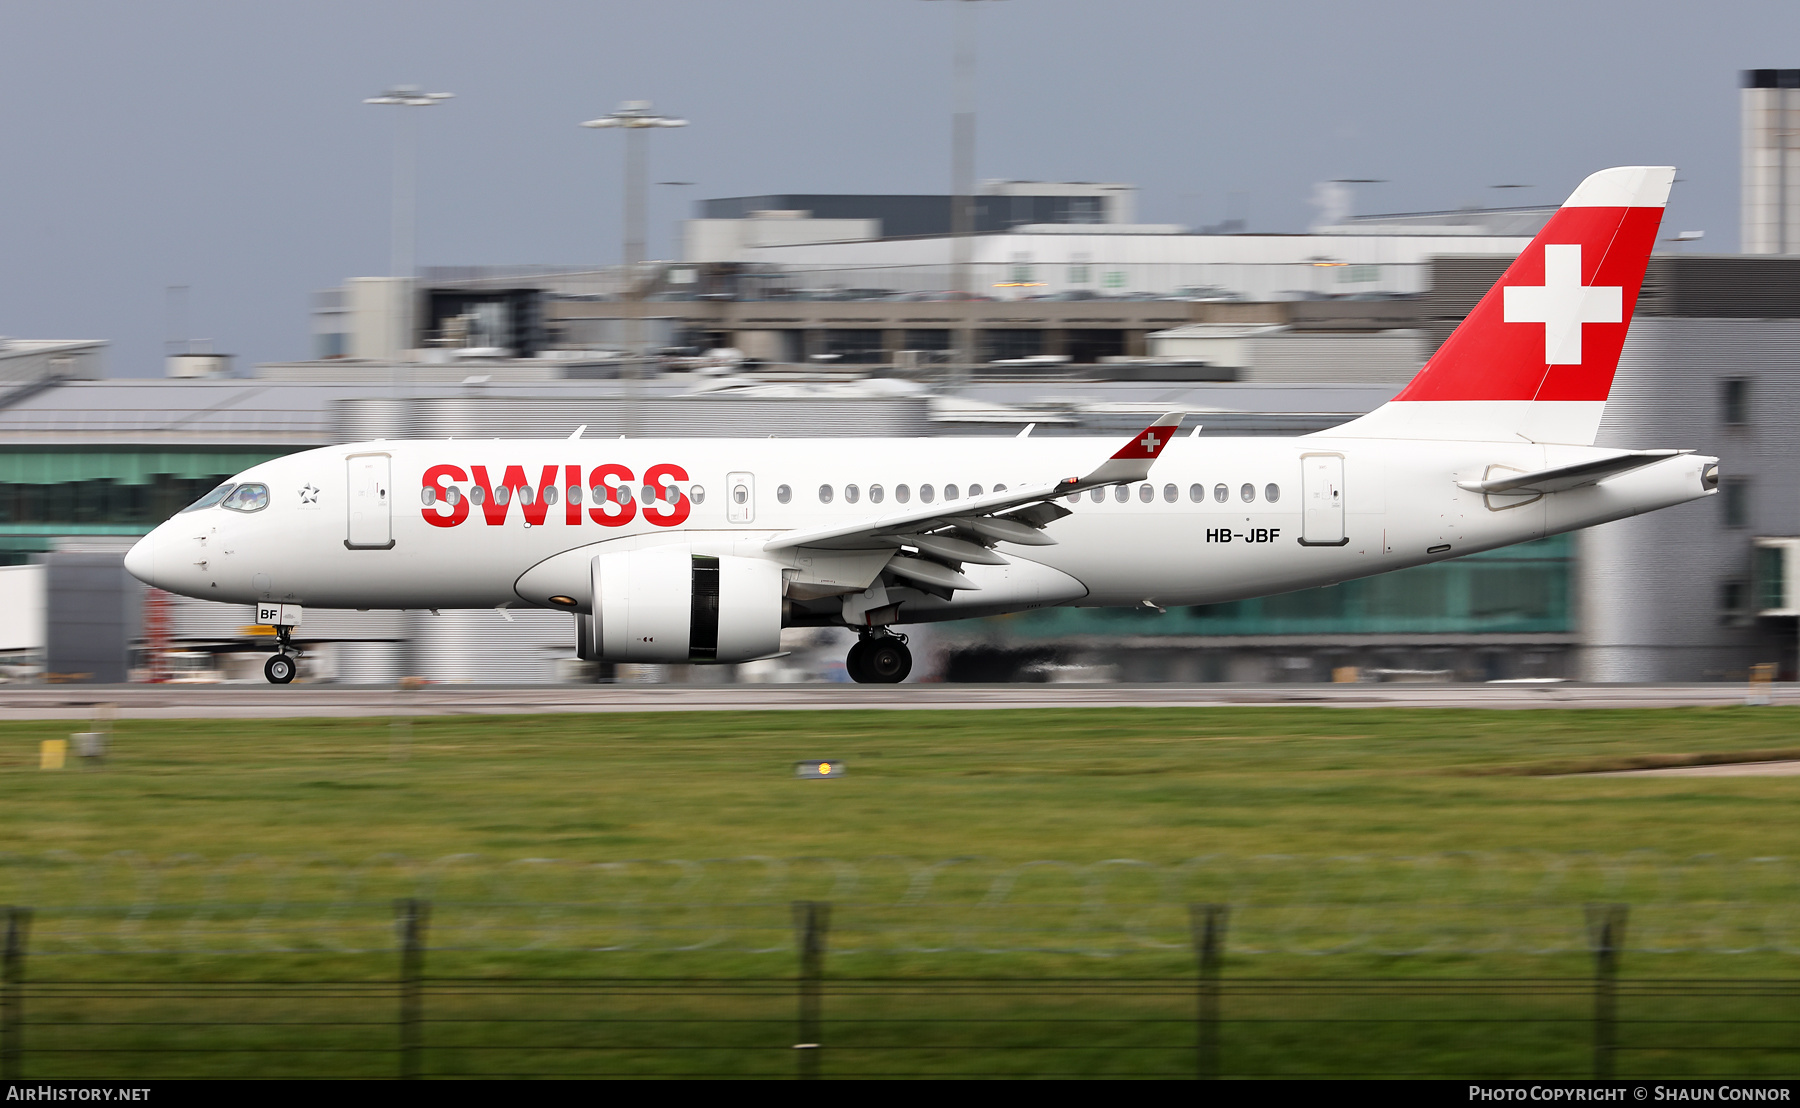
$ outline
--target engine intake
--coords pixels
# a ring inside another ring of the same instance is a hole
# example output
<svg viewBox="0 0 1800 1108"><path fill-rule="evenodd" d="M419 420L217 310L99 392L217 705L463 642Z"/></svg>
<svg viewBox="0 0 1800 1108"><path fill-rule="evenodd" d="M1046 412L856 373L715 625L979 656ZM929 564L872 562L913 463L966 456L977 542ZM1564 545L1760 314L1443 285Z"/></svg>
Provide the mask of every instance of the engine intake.
<svg viewBox="0 0 1800 1108"><path fill-rule="evenodd" d="M696 554L684 547L654 547L596 556L591 560L593 616L578 617L578 653L612 662L664 662L735 663L778 654L782 616L782 578L779 564L754 558Z"/></svg>

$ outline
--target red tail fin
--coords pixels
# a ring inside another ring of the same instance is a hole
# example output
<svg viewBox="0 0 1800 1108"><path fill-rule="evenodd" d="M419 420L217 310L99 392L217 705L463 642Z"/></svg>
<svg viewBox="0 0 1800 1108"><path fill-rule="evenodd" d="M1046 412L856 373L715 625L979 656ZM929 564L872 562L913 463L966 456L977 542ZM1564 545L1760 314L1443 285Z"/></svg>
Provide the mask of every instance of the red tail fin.
<svg viewBox="0 0 1800 1108"><path fill-rule="evenodd" d="M1421 438L1527 438L1536 441L1591 442L1609 392L1675 171L1669 167L1625 167L1601 171L1587 178L1404 390L1388 406L1334 433Z"/></svg>

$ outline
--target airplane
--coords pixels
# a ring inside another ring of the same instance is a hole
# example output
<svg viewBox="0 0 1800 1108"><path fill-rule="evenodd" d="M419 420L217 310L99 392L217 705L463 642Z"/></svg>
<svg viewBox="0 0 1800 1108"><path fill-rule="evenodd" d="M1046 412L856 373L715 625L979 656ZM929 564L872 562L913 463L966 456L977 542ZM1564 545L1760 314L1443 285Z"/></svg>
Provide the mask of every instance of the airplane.
<svg viewBox="0 0 1800 1108"><path fill-rule="evenodd" d="M780 655L784 627L837 626L857 631L845 665L858 683L899 683L913 666L902 626L1056 606L1202 605L1325 585L1567 532L1715 494L1719 460L1684 449L1626 449L1593 445L1673 179L1672 167L1620 167L1589 175L1406 387L1388 403L1339 427L1292 438L1179 435L1182 413L1168 413L1122 444L1080 436L920 439L582 438L472 441L377 440L310 450L249 467L154 529L131 549L124 565L140 581L181 595L255 607L279 642L264 671L274 684L294 680L293 633L307 608L424 609L530 606L570 613L577 657L612 662L731 664Z"/></svg>

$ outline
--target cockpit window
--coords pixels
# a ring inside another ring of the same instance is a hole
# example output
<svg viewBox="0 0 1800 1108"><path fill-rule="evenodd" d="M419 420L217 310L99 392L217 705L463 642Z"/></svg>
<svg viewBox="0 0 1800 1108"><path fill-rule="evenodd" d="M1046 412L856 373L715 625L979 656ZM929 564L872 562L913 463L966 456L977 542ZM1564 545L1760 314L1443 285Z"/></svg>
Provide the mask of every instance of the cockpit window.
<svg viewBox="0 0 1800 1108"><path fill-rule="evenodd" d="M223 499L223 506L228 509L241 512L254 512L265 508L269 502L269 491L266 485L259 483L244 483L233 490Z"/></svg>
<svg viewBox="0 0 1800 1108"><path fill-rule="evenodd" d="M195 502L182 510L183 514L209 508L217 505L236 487L234 483L228 482L217 487Z"/></svg>

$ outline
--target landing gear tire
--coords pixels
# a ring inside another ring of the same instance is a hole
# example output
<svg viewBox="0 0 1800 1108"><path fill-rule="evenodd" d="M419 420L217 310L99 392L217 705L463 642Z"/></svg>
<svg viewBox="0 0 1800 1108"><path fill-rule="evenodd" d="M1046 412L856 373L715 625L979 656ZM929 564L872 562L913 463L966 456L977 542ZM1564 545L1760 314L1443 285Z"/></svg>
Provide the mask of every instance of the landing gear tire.
<svg viewBox="0 0 1800 1108"><path fill-rule="evenodd" d="M912 667L912 657L903 637L891 635L884 635L860 640L852 648L846 661L846 667L852 679L859 683L900 683L908 676Z"/></svg>
<svg viewBox="0 0 1800 1108"><path fill-rule="evenodd" d="M869 676L865 667L868 650L869 640L859 639L849 650L846 660L846 671L855 683L869 683L874 679Z"/></svg>
<svg viewBox="0 0 1800 1108"><path fill-rule="evenodd" d="M266 679L272 684L287 684L293 681L297 673L297 666L293 658L285 654L277 654L267 660L264 669Z"/></svg>

